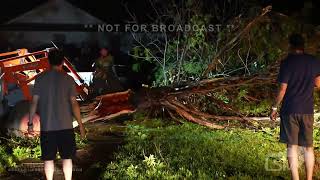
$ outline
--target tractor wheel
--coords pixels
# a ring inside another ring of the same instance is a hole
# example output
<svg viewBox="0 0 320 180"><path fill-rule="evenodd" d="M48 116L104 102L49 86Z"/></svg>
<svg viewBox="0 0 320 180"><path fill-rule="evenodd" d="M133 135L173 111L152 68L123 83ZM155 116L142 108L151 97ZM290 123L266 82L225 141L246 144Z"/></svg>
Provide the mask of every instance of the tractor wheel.
<svg viewBox="0 0 320 180"><path fill-rule="evenodd" d="M25 136L29 134L27 134L29 117L30 101L20 101L9 111L9 115L6 123L5 126L8 130L8 133L12 135L21 136ZM33 119L34 129L35 134L33 135L39 135L40 131L40 119L38 115L36 114Z"/></svg>

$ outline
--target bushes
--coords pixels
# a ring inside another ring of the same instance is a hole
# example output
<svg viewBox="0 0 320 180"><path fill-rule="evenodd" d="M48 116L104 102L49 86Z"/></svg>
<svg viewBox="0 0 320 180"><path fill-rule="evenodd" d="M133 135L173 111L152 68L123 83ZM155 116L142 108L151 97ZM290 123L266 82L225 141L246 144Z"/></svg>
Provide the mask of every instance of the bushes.
<svg viewBox="0 0 320 180"><path fill-rule="evenodd" d="M12 136L11 141L15 143L12 143L8 144L8 146L11 150L12 148L12 154L18 161L30 158L39 159L41 155L40 140L40 138L38 137L31 139L27 138L13 137Z"/></svg>
<svg viewBox="0 0 320 180"><path fill-rule="evenodd" d="M272 179L278 177L287 177L286 167L285 146L279 143L275 135L275 130L259 131L232 129L228 131L209 131L205 128L192 124L187 123L181 126L173 126L158 128L147 128L143 126L129 126L128 130L127 143L117 155L116 161L108 165L105 172L102 176L102 179L221 179L234 177L238 178L242 177L245 179L255 179L260 177ZM268 171L268 169L281 169L278 171Z"/></svg>
<svg viewBox="0 0 320 180"><path fill-rule="evenodd" d="M7 140L0 143L0 174L5 172L7 168L12 167L19 163L19 161L24 160L29 158L34 159L40 159L41 153L40 143L40 139L39 137L33 138L31 138L12 137L7 139L3 137L3 140ZM88 141L85 139L81 139L79 134L77 132L76 134L76 139L77 147L80 148L84 148L87 144L88 146Z"/></svg>
<svg viewBox="0 0 320 180"><path fill-rule="evenodd" d="M39 159L41 155L40 138L38 137L30 139L28 138L13 137L12 136L11 141L15 143L9 143L8 145L9 149L12 149L12 153L16 159L20 161L20 160L29 159L27 158ZM77 147L78 148L83 148L87 145L88 141L86 139L82 139L80 138L80 134L76 133L75 132L75 136Z"/></svg>
<svg viewBox="0 0 320 180"><path fill-rule="evenodd" d="M5 172L7 168L14 167L16 164L14 160L14 157L11 155L6 147L2 145L0 145L0 174L4 173Z"/></svg>

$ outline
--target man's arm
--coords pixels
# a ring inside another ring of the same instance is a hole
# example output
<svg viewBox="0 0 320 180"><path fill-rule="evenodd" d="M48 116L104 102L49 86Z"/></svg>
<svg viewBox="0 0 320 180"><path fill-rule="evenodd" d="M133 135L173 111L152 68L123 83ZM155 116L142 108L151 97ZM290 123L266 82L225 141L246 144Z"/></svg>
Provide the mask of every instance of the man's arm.
<svg viewBox="0 0 320 180"><path fill-rule="evenodd" d="M75 96L71 96L70 99L72 107L73 114L77 121L80 129L81 137L84 138L85 136L85 132L82 122L80 108Z"/></svg>
<svg viewBox="0 0 320 180"><path fill-rule="evenodd" d="M277 96L273 105L273 107L278 107L282 101L283 99L287 89L287 85L289 84L286 83L280 83L280 86L278 91Z"/></svg>
<svg viewBox="0 0 320 180"><path fill-rule="evenodd" d="M272 107L272 111L270 116L271 120L276 120L277 114L277 109L281 103L285 95L287 88L288 84L286 83L280 83L280 86L276 97Z"/></svg>
<svg viewBox="0 0 320 180"><path fill-rule="evenodd" d="M36 112L39 99L39 96L38 95L34 95L32 100L29 112L29 117L28 128L28 132L31 133L32 133L33 129L33 118Z"/></svg>

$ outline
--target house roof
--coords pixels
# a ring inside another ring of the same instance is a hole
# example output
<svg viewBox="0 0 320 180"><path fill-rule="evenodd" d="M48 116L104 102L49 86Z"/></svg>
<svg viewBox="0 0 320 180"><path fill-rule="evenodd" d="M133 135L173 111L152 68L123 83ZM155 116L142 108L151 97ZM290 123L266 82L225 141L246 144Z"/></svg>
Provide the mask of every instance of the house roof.
<svg viewBox="0 0 320 180"><path fill-rule="evenodd" d="M49 0L49 1L35 8L30 11L23 14L5 23L6 24L22 24L31 23L35 24L39 23L62 24L98 24L103 23L103 21L89 14L83 10L79 8L64 0Z"/></svg>

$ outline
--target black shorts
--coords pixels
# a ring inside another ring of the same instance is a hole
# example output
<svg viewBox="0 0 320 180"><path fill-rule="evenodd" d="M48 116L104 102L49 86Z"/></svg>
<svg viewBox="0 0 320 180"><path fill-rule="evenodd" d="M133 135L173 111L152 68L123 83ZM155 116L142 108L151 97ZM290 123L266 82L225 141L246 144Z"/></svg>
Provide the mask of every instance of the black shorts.
<svg viewBox="0 0 320 180"><path fill-rule="evenodd" d="M65 129L67 130L51 131L41 131L40 136L41 152L42 152L41 156L41 160L55 160L58 151L61 158L62 159L72 159L75 157L76 153L76 146L74 130L72 129Z"/></svg>
<svg viewBox="0 0 320 180"><path fill-rule="evenodd" d="M312 114L292 114L290 115L281 115L280 128L280 142L281 142L292 145L297 145L307 147L312 147L313 145L313 131L314 115Z"/></svg>

